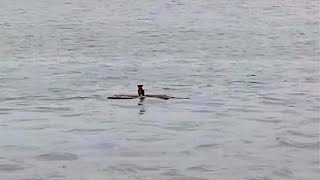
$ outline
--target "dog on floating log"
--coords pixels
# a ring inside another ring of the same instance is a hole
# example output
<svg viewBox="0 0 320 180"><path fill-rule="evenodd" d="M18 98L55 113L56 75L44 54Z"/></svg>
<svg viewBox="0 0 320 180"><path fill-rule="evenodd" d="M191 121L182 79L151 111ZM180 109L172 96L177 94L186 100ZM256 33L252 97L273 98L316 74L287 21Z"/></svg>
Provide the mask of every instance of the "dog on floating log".
<svg viewBox="0 0 320 180"><path fill-rule="evenodd" d="M139 97L142 98L146 97L157 98L161 99L166 100L174 98L179 99L190 99L188 98L179 98L171 96L165 95L155 95L149 94L151 95L145 94L144 88L143 90L143 85L137 85L138 89L138 95L128 94L123 94L115 95L111 97L108 97L108 99L134 99Z"/></svg>

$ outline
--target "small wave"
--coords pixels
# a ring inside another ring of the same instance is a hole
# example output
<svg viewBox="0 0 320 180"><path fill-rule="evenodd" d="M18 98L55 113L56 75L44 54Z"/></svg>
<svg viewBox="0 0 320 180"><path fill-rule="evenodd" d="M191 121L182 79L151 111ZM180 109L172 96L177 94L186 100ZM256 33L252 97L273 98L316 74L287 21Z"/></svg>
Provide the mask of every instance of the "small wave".
<svg viewBox="0 0 320 180"><path fill-rule="evenodd" d="M149 21L153 19L150 18L137 18L138 21ZM147 32L149 31L145 31L143 32ZM142 32L142 31L141 30L141 32Z"/></svg>
<svg viewBox="0 0 320 180"><path fill-rule="evenodd" d="M65 176L59 174L59 172L56 172L55 174L48 176L48 179L65 179Z"/></svg>
<svg viewBox="0 0 320 180"><path fill-rule="evenodd" d="M73 129L65 131L66 132L96 132L105 131L105 129Z"/></svg>
<svg viewBox="0 0 320 180"><path fill-rule="evenodd" d="M288 109L286 110L281 111L282 113L287 114L295 115L299 115L299 112L298 112L291 110Z"/></svg>
<svg viewBox="0 0 320 180"><path fill-rule="evenodd" d="M276 139L279 143L278 146L282 146L291 147L300 148L317 149L320 147L320 142L316 141L318 142L297 142L290 140L282 138L277 137Z"/></svg>
<svg viewBox="0 0 320 180"><path fill-rule="evenodd" d="M210 144L205 144L196 146L195 149L206 149L210 148L210 149L214 147L221 145L219 144L214 143Z"/></svg>
<svg viewBox="0 0 320 180"><path fill-rule="evenodd" d="M242 142L246 144L250 144L254 142L253 141L247 140L241 140Z"/></svg>
<svg viewBox="0 0 320 180"><path fill-rule="evenodd" d="M62 117L77 117L85 114L80 113L76 113L78 114L71 114L59 115Z"/></svg>
<svg viewBox="0 0 320 180"><path fill-rule="evenodd" d="M24 118L26 119L18 119L17 121L21 122L34 121L43 121L48 119L42 118L37 118L33 119L29 118Z"/></svg>
<svg viewBox="0 0 320 180"><path fill-rule="evenodd" d="M4 111L4 112L16 110L12 108L0 108L0 113Z"/></svg>
<svg viewBox="0 0 320 180"><path fill-rule="evenodd" d="M63 153L61 154L57 153L53 153L51 154L45 154L37 156L36 159L40 160L49 161L66 161L77 160L78 158L78 156L74 154L68 153Z"/></svg>
<svg viewBox="0 0 320 180"><path fill-rule="evenodd" d="M164 172L160 174L162 175L167 176L179 176L179 171L175 169L169 169Z"/></svg>
<svg viewBox="0 0 320 180"><path fill-rule="evenodd" d="M234 81L229 81L228 84L239 83L245 83L247 81L236 80Z"/></svg>
<svg viewBox="0 0 320 180"><path fill-rule="evenodd" d="M253 81L248 81L236 80L234 81L229 81L228 84L241 83L255 84L265 84L263 82Z"/></svg>
<svg viewBox="0 0 320 180"><path fill-rule="evenodd" d="M254 81L248 81L249 84L256 84L261 85L266 83Z"/></svg>
<svg viewBox="0 0 320 180"><path fill-rule="evenodd" d="M189 84L175 84L177 85L172 84L171 86L182 87L191 87L195 85Z"/></svg>
<svg viewBox="0 0 320 180"><path fill-rule="evenodd" d="M33 111L38 112L48 112L63 111L71 111L72 109L68 107L36 107L36 110Z"/></svg>
<svg viewBox="0 0 320 180"><path fill-rule="evenodd" d="M103 144L98 144L94 146L95 148L102 149L114 149L119 147L119 145L118 144L110 143L101 143Z"/></svg>
<svg viewBox="0 0 320 180"><path fill-rule="evenodd" d="M168 140L168 139L157 137L148 137L144 138L127 138L128 141L134 141L149 142L156 142L161 141Z"/></svg>
<svg viewBox="0 0 320 180"><path fill-rule="evenodd" d="M263 99L275 101L283 101L286 99L277 98L271 97L267 97L265 96L261 98L263 98Z"/></svg>
<svg viewBox="0 0 320 180"><path fill-rule="evenodd" d="M267 123L276 123L274 124L278 123L281 123L282 121L281 120L271 119L248 119L249 121L253 121Z"/></svg>
<svg viewBox="0 0 320 180"><path fill-rule="evenodd" d="M14 145L2 145L1 147L0 145L0 149L4 149L9 151L13 151L14 149L14 151L18 150L19 151L24 150L22 151L33 150L38 149L38 148L34 146L30 146L18 145L20 146Z"/></svg>
<svg viewBox="0 0 320 180"><path fill-rule="evenodd" d="M1 101L9 101L24 100L32 100L44 97L46 96L42 96L38 95L40 96L32 95L28 95L30 96L25 96L11 97L0 98Z"/></svg>
<svg viewBox="0 0 320 180"><path fill-rule="evenodd" d="M33 127L23 128L25 130L43 130L52 128L56 128L60 126L57 125L44 125L40 126L37 126Z"/></svg>
<svg viewBox="0 0 320 180"><path fill-rule="evenodd" d="M168 87L165 87L161 89L166 90L178 90L180 89Z"/></svg>
<svg viewBox="0 0 320 180"><path fill-rule="evenodd" d="M8 172L21 170L25 169L25 168L19 165L15 164L0 164L0 172Z"/></svg>
<svg viewBox="0 0 320 180"><path fill-rule="evenodd" d="M143 157L158 157L163 156L167 154L167 152L163 151L143 151L139 150L141 151L124 150L117 150L119 151L115 153L117 154L124 157L136 157L134 158Z"/></svg>
<svg viewBox="0 0 320 180"><path fill-rule="evenodd" d="M193 33L198 32L196 30L192 29L183 29L179 30L179 32L184 33Z"/></svg>
<svg viewBox="0 0 320 180"><path fill-rule="evenodd" d="M164 129L170 130L181 131L193 131L196 129L194 127L190 127L176 126L171 126L167 127L162 128Z"/></svg>
<svg viewBox="0 0 320 180"><path fill-rule="evenodd" d="M277 176L285 177L290 178L293 176L293 172L288 169L287 169L284 168L280 169L273 171L273 174Z"/></svg>
<svg viewBox="0 0 320 180"><path fill-rule="evenodd" d="M133 173L137 173L137 170L131 167L124 167L112 166L106 169L105 170L105 171L109 171L123 173L129 173L127 172Z"/></svg>
<svg viewBox="0 0 320 180"><path fill-rule="evenodd" d="M258 109L248 109L234 108L230 108L225 111L228 111L243 112L249 113L253 113L258 112L256 113L264 112L262 110Z"/></svg>
<svg viewBox="0 0 320 180"><path fill-rule="evenodd" d="M311 138L318 137L318 135L314 134L315 135L311 134L308 134L296 131L292 130L289 130L285 131L289 134L303 137Z"/></svg>
<svg viewBox="0 0 320 180"><path fill-rule="evenodd" d="M200 109L196 110L192 110L191 112L202 113L211 113L216 112L214 110L210 109Z"/></svg>
<svg viewBox="0 0 320 180"><path fill-rule="evenodd" d="M270 180L272 179L266 176L261 176L263 177L259 177L247 178L249 180Z"/></svg>
<svg viewBox="0 0 320 180"><path fill-rule="evenodd" d="M201 166L195 166L187 168L187 170L195 171L200 172L211 172L215 170L213 170L208 167L204 165L199 165Z"/></svg>
<svg viewBox="0 0 320 180"><path fill-rule="evenodd" d="M279 102L275 101L261 101L262 104L271 105L287 105L287 103L285 102L279 101L281 102L277 101Z"/></svg>
<svg viewBox="0 0 320 180"><path fill-rule="evenodd" d="M80 100L89 99L93 97L80 96L76 96L74 97L59 98L41 98L40 100L52 101L56 101L71 100Z"/></svg>
<svg viewBox="0 0 320 180"><path fill-rule="evenodd" d="M206 178L193 177L183 176L178 176L174 177L167 180L209 180Z"/></svg>
<svg viewBox="0 0 320 180"><path fill-rule="evenodd" d="M107 171L111 171L128 172L135 173L139 171L158 171L162 169L162 168L157 166L153 167L146 167L140 166L133 164L120 164L116 166L111 166L103 170Z"/></svg>
<svg viewBox="0 0 320 180"><path fill-rule="evenodd" d="M319 165L320 164L320 160L319 159L317 160L311 161L310 164L317 165Z"/></svg>
<svg viewBox="0 0 320 180"><path fill-rule="evenodd" d="M150 127L162 128L163 127L159 125L154 123L137 123L137 125L143 127L143 126Z"/></svg>

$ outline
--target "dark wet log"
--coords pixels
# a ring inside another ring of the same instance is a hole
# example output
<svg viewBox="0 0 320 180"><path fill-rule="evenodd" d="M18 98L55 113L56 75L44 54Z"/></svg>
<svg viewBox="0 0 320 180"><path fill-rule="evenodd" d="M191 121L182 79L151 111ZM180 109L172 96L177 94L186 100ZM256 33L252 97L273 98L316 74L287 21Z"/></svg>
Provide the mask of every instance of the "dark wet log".
<svg viewBox="0 0 320 180"><path fill-rule="evenodd" d="M167 100L173 98L173 97L166 95L144 95L147 97L159 98L162 99Z"/></svg>
<svg viewBox="0 0 320 180"><path fill-rule="evenodd" d="M118 94L120 95L115 95L111 97L108 97L108 99L132 99L139 98L140 96L132 94ZM158 98L161 99L166 100L175 98L176 99L190 99L188 98L181 98L165 95L157 95L151 94L149 95L145 95L144 97Z"/></svg>
<svg viewBox="0 0 320 180"><path fill-rule="evenodd" d="M108 97L108 99L134 99L137 97L131 97L117 96L111 96L113 97Z"/></svg>
<svg viewBox="0 0 320 180"><path fill-rule="evenodd" d="M118 94L120 95L116 95L109 97L107 98L109 99L134 99L140 97L138 95L128 94Z"/></svg>
<svg viewBox="0 0 320 180"><path fill-rule="evenodd" d="M135 98L140 97L138 95L134 94L120 94L116 95L113 96L117 97L134 97Z"/></svg>

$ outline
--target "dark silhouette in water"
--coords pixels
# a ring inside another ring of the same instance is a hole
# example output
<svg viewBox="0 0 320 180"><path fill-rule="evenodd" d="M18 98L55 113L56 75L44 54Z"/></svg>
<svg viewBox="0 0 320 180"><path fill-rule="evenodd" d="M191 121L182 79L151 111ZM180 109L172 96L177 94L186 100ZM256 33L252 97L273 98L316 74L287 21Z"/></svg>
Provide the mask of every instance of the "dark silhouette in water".
<svg viewBox="0 0 320 180"><path fill-rule="evenodd" d="M138 89L138 96L145 96L145 93L143 87L142 89L143 85L137 85Z"/></svg>

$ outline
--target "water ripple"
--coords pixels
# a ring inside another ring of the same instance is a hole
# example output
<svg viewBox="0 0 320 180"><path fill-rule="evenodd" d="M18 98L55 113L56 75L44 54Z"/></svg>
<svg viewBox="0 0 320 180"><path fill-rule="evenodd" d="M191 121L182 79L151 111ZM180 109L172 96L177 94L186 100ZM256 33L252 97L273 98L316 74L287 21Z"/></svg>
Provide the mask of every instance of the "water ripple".
<svg viewBox="0 0 320 180"><path fill-rule="evenodd" d="M43 154L36 157L36 159L46 161L66 161L77 160L78 158L78 156L74 154L68 153L51 153L49 154Z"/></svg>
<svg viewBox="0 0 320 180"><path fill-rule="evenodd" d="M290 170L286 168L281 168L283 169L278 169L273 171L273 174L280 177L292 178L294 175L294 173Z"/></svg>
<svg viewBox="0 0 320 180"><path fill-rule="evenodd" d="M316 134L310 134L301 132L294 130L287 130L286 133L297 136L308 138L315 138L320 136Z"/></svg>
<svg viewBox="0 0 320 180"><path fill-rule="evenodd" d="M51 107L44 106L40 107L36 107L36 109L32 111L37 112L67 112L72 110L72 108L68 107Z"/></svg>
<svg viewBox="0 0 320 180"><path fill-rule="evenodd" d="M25 168L19 165L15 164L0 164L0 172L6 172L17 171L25 169Z"/></svg>
<svg viewBox="0 0 320 180"><path fill-rule="evenodd" d="M73 129L65 131L66 132L97 132L106 131L106 129Z"/></svg>
<svg viewBox="0 0 320 180"><path fill-rule="evenodd" d="M277 140L279 144L277 146L293 147L297 148L301 148L306 149L304 148L311 149L319 149L320 147L320 143L319 141L313 142L299 142L288 139L282 138L277 137L276 140Z"/></svg>
<svg viewBox="0 0 320 180"><path fill-rule="evenodd" d="M200 165L198 166L188 167L187 170L201 172L199 173L204 172L211 172L215 171L213 170L208 166L204 165Z"/></svg>

